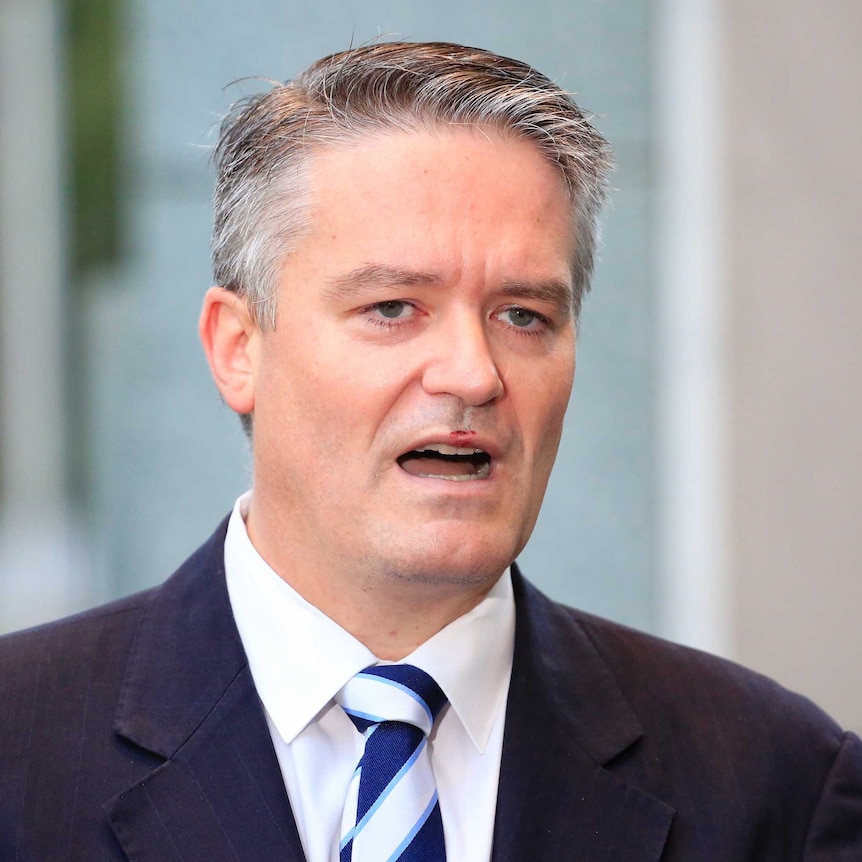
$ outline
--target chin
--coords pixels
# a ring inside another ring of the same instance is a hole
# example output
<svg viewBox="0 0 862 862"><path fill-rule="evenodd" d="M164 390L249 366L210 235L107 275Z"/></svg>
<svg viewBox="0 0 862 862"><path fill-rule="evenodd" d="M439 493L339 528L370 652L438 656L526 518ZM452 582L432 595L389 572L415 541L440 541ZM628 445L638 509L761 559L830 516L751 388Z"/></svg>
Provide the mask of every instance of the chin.
<svg viewBox="0 0 862 862"><path fill-rule="evenodd" d="M431 534L425 533L405 540L404 553L390 555L382 568L388 576L398 580L416 583L477 585L494 582L505 571L524 544L515 540L511 534L496 532L491 535L477 535L475 530L439 530Z"/></svg>
<svg viewBox="0 0 862 862"><path fill-rule="evenodd" d="M505 568L493 574L486 572L443 573L438 571L434 572L424 569L394 571L390 573L393 580L403 584L425 585L431 587L444 587L449 588L456 587L473 588L486 586L490 588Z"/></svg>

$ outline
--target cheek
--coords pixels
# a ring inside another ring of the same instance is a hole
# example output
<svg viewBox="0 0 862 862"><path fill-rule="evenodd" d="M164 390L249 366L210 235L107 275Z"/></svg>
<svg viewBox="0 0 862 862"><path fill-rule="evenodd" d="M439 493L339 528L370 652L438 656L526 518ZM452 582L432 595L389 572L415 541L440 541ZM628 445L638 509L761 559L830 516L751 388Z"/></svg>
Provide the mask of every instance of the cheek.
<svg viewBox="0 0 862 862"><path fill-rule="evenodd" d="M379 429L389 414L397 397L392 378L381 373L372 373L355 355L352 361L337 361L330 355L326 360L308 364L296 373L283 375L275 382L280 391L276 394L278 415L273 418L295 436L297 448L307 460L317 462L316 469L338 473L356 468L365 463Z"/></svg>
<svg viewBox="0 0 862 862"><path fill-rule="evenodd" d="M572 388L574 365L570 360L558 364L549 372L532 382L527 391L528 404L526 406L526 413L533 425L533 429L537 439L536 445L540 458L553 460L562 431L563 424Z"/></svg>

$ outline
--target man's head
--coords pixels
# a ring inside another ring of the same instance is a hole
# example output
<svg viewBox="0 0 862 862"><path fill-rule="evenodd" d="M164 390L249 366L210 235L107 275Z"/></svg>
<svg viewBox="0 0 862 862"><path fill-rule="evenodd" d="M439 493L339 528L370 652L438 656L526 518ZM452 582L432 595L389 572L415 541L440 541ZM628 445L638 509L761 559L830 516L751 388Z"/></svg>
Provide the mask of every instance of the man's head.
<svg viewBox="0 0 862 862"><path fill-rule="evenodd" d="M213 255L215 283L247 296L258 321L265 327L275 326L277 311L277 285L280 262L309 225L308 160L315 151L391 131L430 131L442 127L487 127L531 143L557 170L571 197L575 241L573 262L574 311L577 316L592 273L598 234L598 216L606 195L606 179L611 163L608 146L567 93L529 65L484 50L446 43L376 43L332 55L317 61L295 79L236 104L223 123L214 159L217 169Z"/></svg>
<svg viewBox="0 0 862 862"><path fill-rule="evenodd" d="M223 399L239 414L254 414L254 492L247 524L253 541L268 562L316 605L350 628L359 607L394 596L436 595L461 612L484 592L525 545L535 521L557 449L573 377L576 313L592 267L595 221L608 165L606 146L563 92L524 65L470 48L436 45L375 45L321 61L297 81L250 101L227 121L217 155L220 173L215 246L217 275L223 286L209 291L201 320L202 340Z"/></svg>

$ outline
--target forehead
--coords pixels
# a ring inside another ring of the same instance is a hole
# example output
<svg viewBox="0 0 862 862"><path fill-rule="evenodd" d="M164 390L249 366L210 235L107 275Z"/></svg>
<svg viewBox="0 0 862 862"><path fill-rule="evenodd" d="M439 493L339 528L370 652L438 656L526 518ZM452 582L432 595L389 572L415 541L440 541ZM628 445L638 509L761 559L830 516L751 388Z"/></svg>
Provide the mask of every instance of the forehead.
<svg viewBox="0 0 862 862"><path fill-rule="evenodd" d="M346 143L328 146L314 153L308 164L310 235L320 240L338 241L340 251L357 239L384 247L396 245L421 253L433 249L479 253L475 243L480 239L487 253L547 259L570 268L574 252L573 205L561 174L533 144L490 128L445 128L364 135Z"/></svg>
<svg viewBox="0 0 862 862"><path fill-rule="evenodd" d="M344 139L313 147L309 152L309 173L313 186L325 182L328 175L337 174L343 178L344 172L354 175L379 171L382 167L384 173L413 168L423 176L430 172L443 177L471 165L477 167L493 152L498 160L504 155L511 166L541 166L550 184L557 185L568 196L568 188L562 170L535 144L506 130L489 125L447 125L438 122L415 126L387 127L347 135Z"/></svg>

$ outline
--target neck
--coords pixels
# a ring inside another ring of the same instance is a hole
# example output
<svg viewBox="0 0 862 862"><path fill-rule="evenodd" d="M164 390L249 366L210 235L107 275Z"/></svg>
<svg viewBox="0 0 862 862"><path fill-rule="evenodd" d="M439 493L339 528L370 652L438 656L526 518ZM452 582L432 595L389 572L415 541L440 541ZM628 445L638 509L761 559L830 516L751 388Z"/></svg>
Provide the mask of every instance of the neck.
<svg viewBox="0 0 862 862"><path fill-rule="evenodd" d="M341 565L335 560L321 561L293 541L286 547L268 540L268 535L284 535L283 531L272 533L261 528L251 509L246 524L249 537L256 550L272 569L306 600L337 623L367 647L379 660L400 661L443 628L478 605L494 585L500 574L473 579L421 578L404 578L391 572L375 569L364 562L353 565Z"/></svg>

